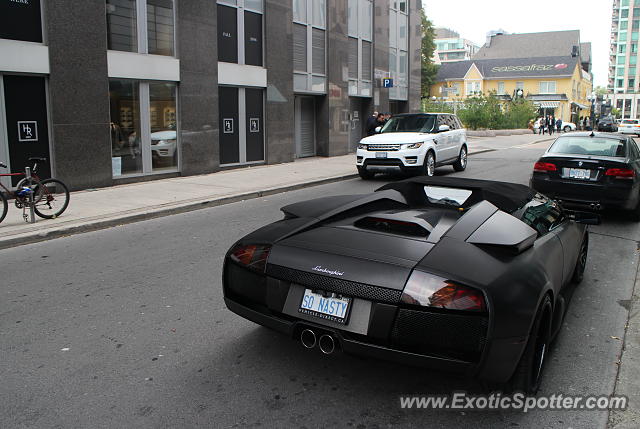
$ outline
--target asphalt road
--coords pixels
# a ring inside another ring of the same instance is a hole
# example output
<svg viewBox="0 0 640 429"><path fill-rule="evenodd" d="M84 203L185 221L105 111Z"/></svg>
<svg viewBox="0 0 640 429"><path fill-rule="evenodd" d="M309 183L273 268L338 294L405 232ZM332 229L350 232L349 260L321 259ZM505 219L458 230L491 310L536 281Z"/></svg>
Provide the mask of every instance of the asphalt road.
<svg viewBox="0 0 640 429"><path fill-rule="evenodd" d="M7 427L259 427L461 427L501 427L602 428L607 424L607 411L466 412L439 410L400 410L399 394L448 394L455 390L483 392L478 382L462 377L336 354L329 357L304 349L300 344L226 311L221 295L221 262L226 249L239 237L282 216L278 207L307 198L370 191L392 179L387 177L368 182L353 180L118 227L0 251L0 426ZM551 352L540 394L609 394L613 392L621 346L625 325L637 267L640 227L621 217L607 217L601 226L593 227L586 279L574 295L563 329ZM534 160L544 150L544 144L473 155L463 176L526 182ZM454 174L449 166L437 174Z"/></svg>

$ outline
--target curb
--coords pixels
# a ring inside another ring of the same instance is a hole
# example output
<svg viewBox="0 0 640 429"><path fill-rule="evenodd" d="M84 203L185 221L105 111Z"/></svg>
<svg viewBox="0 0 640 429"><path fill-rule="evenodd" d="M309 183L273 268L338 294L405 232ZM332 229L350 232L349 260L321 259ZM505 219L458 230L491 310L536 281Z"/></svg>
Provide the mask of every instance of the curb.
<svg viewBox="0 0 640 429"><path fill-rule="evenodd" d="M155 208L148 211L88 223L80 225L62 226L45 231L31 232L11 238L0 240L0 250L17 246L39 242L85 232L95 231L121 225L177 214L243 201L305 188L325 184L356 178L358 173L331 177L296 184L284 186L229 196L203 199L174 206Z"/></svg>
<svg viewBox="0 0 640 429"><path fill-rule="evenodd" d="M0 250L27 244L31 244L71 235L105 229L116 226L198 210L262 197L340 181L352 179L358 177L357 173L350 174L315 180L307 182L256 191L247 192L242 194L213 198L207 198L172 206L157 206L146 211L115 217L79 225L62 226L48 230L36 232L30 232L0 241ZM468 154L470 156L495 151L498 149L484 149Z"/></svg>

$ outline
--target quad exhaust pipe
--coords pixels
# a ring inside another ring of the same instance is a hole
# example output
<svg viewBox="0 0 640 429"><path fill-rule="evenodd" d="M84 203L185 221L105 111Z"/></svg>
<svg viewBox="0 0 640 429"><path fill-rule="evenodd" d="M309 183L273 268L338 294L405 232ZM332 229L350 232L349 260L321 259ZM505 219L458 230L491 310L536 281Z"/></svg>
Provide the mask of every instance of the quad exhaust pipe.
<svg viewBox="0 0 640 429"><path fill-rule="evenodd" d="M593 210L601 210L601 204L597 203L592 203L588 206Z"/></svg>
<svg viewBox="0 0 640 429"><path fill-rule="evenodd" d="M300 335L300 340L303 346L308 349L313 349L317 345L320 350L323 354L330 355L335 351L336 347L336 341L332 335L328 334L322 334L318 336L313 330L307 328L303 330Z"/></svg>

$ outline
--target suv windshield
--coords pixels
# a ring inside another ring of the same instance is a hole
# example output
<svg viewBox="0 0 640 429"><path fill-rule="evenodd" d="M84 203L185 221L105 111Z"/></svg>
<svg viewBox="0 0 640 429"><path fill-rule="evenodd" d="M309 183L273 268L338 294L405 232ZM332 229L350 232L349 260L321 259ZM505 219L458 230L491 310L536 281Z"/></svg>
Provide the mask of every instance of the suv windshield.
<svg viewBox="0 0 640 429"><path fill-rule="evenodd" d="M408 132L429 133L434 132L437 115L416 115L414 116L399 116L390 118L388 122L384 126L381 131L381 133L401 132Z"/></svg>
<svg viewBox="0 0 640 429"><path fill-rule="evenodd" d="M598 156L617 157L626 157L626 152L625 141L612 138L603 138L584 136L580 136L570 137L559 137L550 149L548 153Z"/></svg>

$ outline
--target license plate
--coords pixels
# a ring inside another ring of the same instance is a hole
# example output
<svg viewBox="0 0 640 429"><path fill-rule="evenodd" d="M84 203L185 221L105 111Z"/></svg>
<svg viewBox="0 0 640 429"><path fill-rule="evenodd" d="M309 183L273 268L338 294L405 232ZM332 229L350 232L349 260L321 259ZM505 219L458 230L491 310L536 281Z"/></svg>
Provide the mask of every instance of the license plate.
<svg viewBox="0 0 640 429"><path fill-rule="evenodd" d="M387 152L377 152L376 154L376 158L387 158Z"/></svg>
<svg viewBox="0 0 640 429"><path fill-rule="evenodd" d="M343 324L346 324L352 302L351 298L341 296L334 293L324 294L328 296L315 292L306 288L298 312L310 315L327 320Z"/></svg>
<svg viewBox="0 0 640 429"><path fill-rule="evenodd" d="M580 169L570 168L569 171L569 176L570 178L581 179L589 179L591 174L591 170L585 169Z"/></svg>

